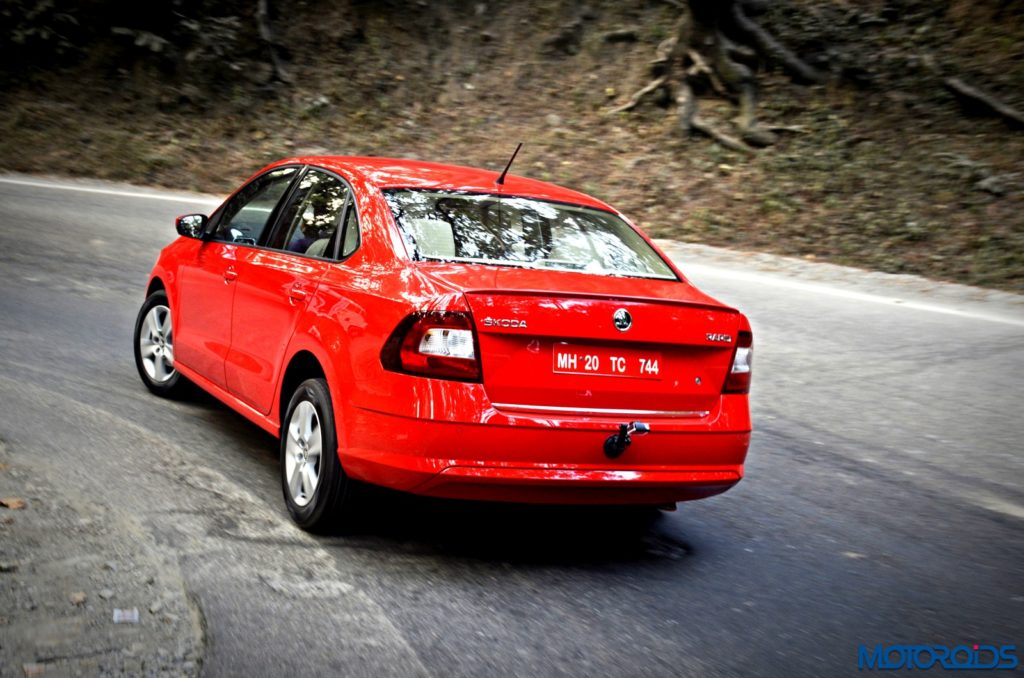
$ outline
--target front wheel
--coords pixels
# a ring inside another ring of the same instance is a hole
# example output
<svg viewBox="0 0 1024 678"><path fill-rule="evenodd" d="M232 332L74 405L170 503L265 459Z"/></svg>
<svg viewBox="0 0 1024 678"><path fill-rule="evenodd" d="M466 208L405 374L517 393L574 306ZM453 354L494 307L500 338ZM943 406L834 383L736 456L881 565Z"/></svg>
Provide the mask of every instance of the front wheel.
<svg viewBox="0 0 1024 678"><path fill-rule="evenodd" d="M337 454L338 446L332 403L326 380L319 378L306 380L294 392L287 408L282 427L280 452L282 488L290 515L301 528L313 532L325 532L339 526L346 517L352 502L352 482L343 471Z"/></svg>
<svg viewBox="0 0 1024 678"><path fill-rule="evenodd" d="M184 393L187 383L174 366L174 342L171 313L166 292L159 290L147 297L139 312L134 329L134 352L137 369L143 382L150 391L163 397L178 397Z"/></svg>

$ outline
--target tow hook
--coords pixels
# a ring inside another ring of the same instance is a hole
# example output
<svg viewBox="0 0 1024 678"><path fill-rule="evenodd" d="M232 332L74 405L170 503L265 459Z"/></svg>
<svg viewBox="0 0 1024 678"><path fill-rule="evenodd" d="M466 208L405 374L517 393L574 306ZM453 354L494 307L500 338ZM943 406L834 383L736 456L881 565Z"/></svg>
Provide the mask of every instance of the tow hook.
<svg viewBox="0 0 1024 678"><path fill-rule="evenodd" d="M620 424L618 433L610 435L605 441L604 446L604 452L607 457L613 459L618 457L623 454L626 449L632 442L631 435L643 435L649 433L651 429L649 425L638 421L627 424Z"/></svg>

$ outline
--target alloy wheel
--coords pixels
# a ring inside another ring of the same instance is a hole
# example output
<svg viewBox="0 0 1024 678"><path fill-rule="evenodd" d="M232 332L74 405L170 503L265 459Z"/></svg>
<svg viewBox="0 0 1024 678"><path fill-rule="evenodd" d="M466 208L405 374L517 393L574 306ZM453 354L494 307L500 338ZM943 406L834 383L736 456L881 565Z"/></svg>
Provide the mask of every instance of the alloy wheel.
<svg viewBox="0 0 1024 678"><path fill-rule="evenodd" d="M169 307L162 305L154 305L145 317L138 339L143 366L148 377L154 382L160 384L167 382L175 375L172 326Z"/></svg>
<svg viewBox="0 0 1024 678"><path fill-rule="evenodd" d="M285 454L285 467L287 485L291 498L297 506L304 507L312 500L320 481L322 434L319 418L315 406L309 400L303 400L295 408L289 421Z"/></svg>

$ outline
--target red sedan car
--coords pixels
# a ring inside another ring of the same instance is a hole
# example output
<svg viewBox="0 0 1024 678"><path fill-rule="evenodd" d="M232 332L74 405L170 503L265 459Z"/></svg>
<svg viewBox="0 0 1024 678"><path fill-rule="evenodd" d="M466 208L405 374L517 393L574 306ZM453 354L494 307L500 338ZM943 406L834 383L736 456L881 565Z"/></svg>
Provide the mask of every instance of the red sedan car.
<svg viewBox="0 0 1024 678"><path fill-rule="evenodd" d="M720 494L741 480L751 429L747 398L751 377L752 335L746 316L695 289L656 246L621 214L595 198L543 182L481 170L396 159L349 157L298 157L275 163L256 174L211 215L187 215L176 220L180 237L163 250L153 270L135 329L134 354L143 383L157 395L172 396L190 380L280 439L282 484L287 507L299 526L323 529L350 512L352 482L362 481L429 496L523 502L661 505Z"/></svg>

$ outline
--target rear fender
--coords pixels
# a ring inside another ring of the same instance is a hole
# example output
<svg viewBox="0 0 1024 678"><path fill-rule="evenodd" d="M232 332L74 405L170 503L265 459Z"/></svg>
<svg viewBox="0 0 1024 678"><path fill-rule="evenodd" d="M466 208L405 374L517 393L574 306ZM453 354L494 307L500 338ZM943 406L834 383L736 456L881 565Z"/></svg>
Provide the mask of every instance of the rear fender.
<svg viewBox="0 0 1024 678"><path fill-rule="evenodd" d="M338 329L337 323L315 313L308 312L302 315L285 353L287 357L282 366L289 366L296 355L304 351L312 355L320 365L324 373L333 402L337 421L344 421L346 405L349 399L349 393L352 380L351 368L347 361L336 359L340 356L348 355L348 337ZM282 389L287 370L282 368L269 417L276 421L279 427L284 414L281 410L282 399L289 396L282 393ZM343 436L343 427L339 427L337 434L341 444Z"/></svg>

